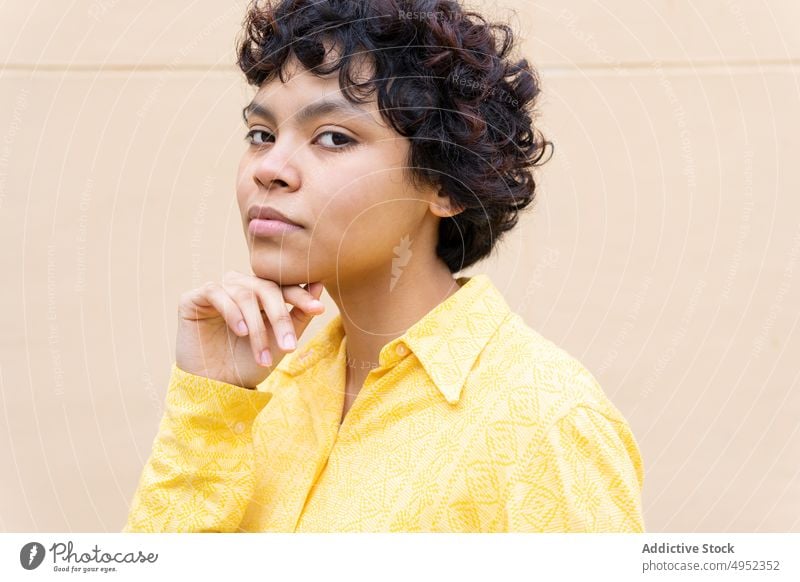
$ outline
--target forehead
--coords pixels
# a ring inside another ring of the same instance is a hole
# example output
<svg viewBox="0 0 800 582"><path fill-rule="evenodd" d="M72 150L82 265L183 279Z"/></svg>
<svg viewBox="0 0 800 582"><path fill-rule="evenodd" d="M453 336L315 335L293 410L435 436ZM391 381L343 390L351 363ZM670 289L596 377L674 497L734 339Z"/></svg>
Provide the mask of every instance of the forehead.
<svg viewBox="0 0 800 582"><path fill-rule="evenodd" d="M243 112L246 121L250 113L262 115L268 109L272 119L272 112L283 110L288 113L289 109L299 111L298 122L309 118L312 109L318 114L335 111L356 117L369 118L376 124L388 129L386 122L382 119L373 93L367 101L362 103L353 103L345 99L340 85L338 69L324 75L318 75L308 69L292 54L285 64L283 78L276 74L261 85L251 102ZM373 68L370 59L362 54L352 61L350 73L355 83L364 83L370 80ZM338 103L338 107L325 106L331 102ZM326 64L331 62L334 57L328 56Z"/></svg>

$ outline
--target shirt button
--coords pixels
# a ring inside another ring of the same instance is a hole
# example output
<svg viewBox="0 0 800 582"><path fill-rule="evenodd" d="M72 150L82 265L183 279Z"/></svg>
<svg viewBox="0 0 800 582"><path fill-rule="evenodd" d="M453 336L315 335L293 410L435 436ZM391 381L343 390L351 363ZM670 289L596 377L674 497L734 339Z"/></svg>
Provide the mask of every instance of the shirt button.
<svg viewBox="0 0 800 582"><path fill-rule="evenodd" d="M245 426L243 422L239 421L234 425L233 429L236 434L240 434L244 432L245 428Z"/></svg>
<svg viewBox="0 0 800 582"><path fill-rule="evenodd" d="M401 343L398 343L396 347L396 353L401 356L407 355L408 351L405 345Z"/></svg>

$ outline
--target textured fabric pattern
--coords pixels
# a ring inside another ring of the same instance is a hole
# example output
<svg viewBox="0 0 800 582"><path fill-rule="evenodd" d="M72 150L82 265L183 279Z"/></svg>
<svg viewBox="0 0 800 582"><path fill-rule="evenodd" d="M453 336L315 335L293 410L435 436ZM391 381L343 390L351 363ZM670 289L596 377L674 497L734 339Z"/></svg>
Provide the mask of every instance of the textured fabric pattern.
<svg viewBox="0 0 800 582"><path fill-rule="evenodd" d="M192 375L173 365L166 400L166 409L132 502L124 532L333 532L356 531L449 532L644 532L641 497L644 474L639 449L626 420L605 395L595 378L573 357L524 323L510 308L487 274L458 278L460 289L380 350L379 367L372 369L342 423L346 369L346 336L338 314L303 348L287 355L256 391Z"/></svg>

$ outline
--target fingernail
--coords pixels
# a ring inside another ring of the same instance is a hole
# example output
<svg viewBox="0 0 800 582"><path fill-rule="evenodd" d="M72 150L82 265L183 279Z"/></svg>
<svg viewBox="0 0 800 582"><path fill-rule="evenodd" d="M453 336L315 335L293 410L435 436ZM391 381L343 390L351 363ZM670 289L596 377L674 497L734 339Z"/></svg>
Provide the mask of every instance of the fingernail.
<svg viewBox="0 0 800 582"><path fill-rule="evenodd" d="M260 356L261 362L264 366L270 366L272 362L270 351L266 349L261 352Z"/></svg>
<svg viewBox="0 0 800 582"><path fill-rule="evenodd" d="M244 321L240 321L237 325L237 330L241 333L247 333L247 327Z"/></svg>
<svg viewBox="0 0 800 582"><path fill-rule="evenodd" d="M315 299L311 299L309 303L311 307L319 307L323 305L324 304L320 301Z"/></svg>
<svg viewBox="0 0 800 582"><path fill-rule="evenodd" d="M285 348L290 349L295 349L296 345L294 336L291 332L287 332L283 337L283 343Z"/></svg>

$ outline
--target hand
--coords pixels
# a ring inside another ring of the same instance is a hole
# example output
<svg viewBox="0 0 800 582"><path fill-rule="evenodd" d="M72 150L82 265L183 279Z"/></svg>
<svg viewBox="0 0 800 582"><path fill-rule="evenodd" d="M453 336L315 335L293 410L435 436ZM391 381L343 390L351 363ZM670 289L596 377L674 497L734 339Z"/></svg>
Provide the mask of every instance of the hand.
<svg viewBox="0 0 800 582"><path fill-rule="evenodd" d="M233 271L225 274L221 283L210 281L198 288L182 294L179 301L176 349L176 366L187 372L251 389L265 380L287 352L292 351L311 319L324 311L324 305L319 301L323 288L322 282L309 283L306 288L299 285L280 286L273 281ZM293 305L291 310L287 310L286 303Z"/></svg>

